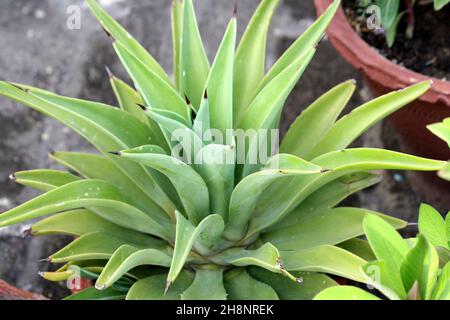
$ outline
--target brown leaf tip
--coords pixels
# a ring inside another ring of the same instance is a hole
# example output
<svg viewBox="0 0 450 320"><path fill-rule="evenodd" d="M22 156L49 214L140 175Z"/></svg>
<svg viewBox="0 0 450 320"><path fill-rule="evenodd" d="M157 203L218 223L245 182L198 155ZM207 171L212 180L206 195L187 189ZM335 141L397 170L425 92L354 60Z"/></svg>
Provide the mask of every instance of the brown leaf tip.
<svg viewBox="0 0 450 320"><path fill-rule="evenodd" d="M171 281L167 281L166 284L166 286L164 292L164 296L166 295L172 284L172 283Z"/></svg>
<svg viewBox="0 0 450 320"><path fill-rule="evenodd" d="M145 106L141 104L137 103L137 104L142 110L146 111L148 108Z"/></svg>
<svg viewBox="0 0 450 320"><path fill-rule="evenodd" d="M13 182L15 182L17 179L15 174L13 173L9 175L9 180Z"/></svg>

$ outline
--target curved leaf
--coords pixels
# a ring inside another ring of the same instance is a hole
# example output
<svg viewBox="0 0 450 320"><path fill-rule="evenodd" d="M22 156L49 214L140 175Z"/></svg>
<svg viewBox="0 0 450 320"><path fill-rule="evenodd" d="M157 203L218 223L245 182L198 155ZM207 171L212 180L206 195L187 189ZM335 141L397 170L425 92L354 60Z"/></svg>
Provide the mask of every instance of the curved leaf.
<svg viewBox="0 0 450 320"><path fill-rule="evenodd" d="M182 97L178 94L174 88L155 73L144 65L135 55L119 42L115 42L114 47L123 64L132 78L138 90L141 94L148 107L165 110L166 109L179 115L184 119L190 122L190 110Z"/></svg>
<svg viewBox="0 0 450 320"><path fill-rule="evenodd" d="M375 99L354 110L349 114L340 119L326 134L322 139L307 156L306 159L312 159L329 152L346 148L362 134L379 121L404 106L413 101L422 95L429 89L431 85L429 81L425 81L420 83L398 91L390 93Z"/></svg>
<svg viewBox="0 0 450 320"><path fill-rule="evenodd" d="M113 284L129 271L134 268L143 265L151 265L169 267L171 262L171 257L165 253L156 249L139 249L133 246L127 245L123 245L116 250L109 260L96 282L95 287L99 290L103 290L109 287Z"/></svg>
<svg viewBox="0 0 450 320"><path fill-rule="evenodd" d="M308 154L332 127L340 114L347 104L356 89L355 80L349 80L333 88L319 98L306 109L301 114L292 124L285 136L280 147L280 152L292 154L301 158L307 159Z"/></svg>
<svg viewBox="0 0 450 320"><path fill-rule="evenodd" d="M129 50L134 53L139 60L155 73L159 75L166 83L171 84L170 78L167 75L162 67L158 63L136 40L116 21L102 9L96 0L87 0L87 4L92 12L102 25L113 38L120 42Z"/></svg>
<svg viewBox="0 0 450 320"><path fill-rule="evenodd" d="M160 247L164 245L162 241L149 237L143 241L140 240L135 242L131 239L124 240L126 239L102 232L96 232L94 233L86 234L78 238L62 249L50 256L49 259L52 263L62 263L71 261L92 260L99 260L109 259L116 250L122 245L127 244L135 246L139 248Z"/></svg>
<svg viewBox="0 0 450 320"><path fill-rule="evenodd" d="M179 91L181 88L181 52L183 32L183 22L184 2L181 0L172 0L171 19L172 34L173 56L173 71L175 79L176 87Z"/></svg>
<svg viewBox="0 0 450 320"><path fill-rule="evenodd" d="M46 215L83 207L89 208L94 207L110 208L102 217L120 226L134 230L154 235L166 239L171 239L170 230L168 225L163 225L133 206L128 198L121 193L112 185L100 180L84 180L73 182L48 192L29 201L0 215L0 226L5 226L22 222Z"/></svg>
<svg viewBox="0 0 450 320"><path fill-rule="evenodd" d="M445 248L450 249L449 245L449 241L447 237L446 223L442 217L439 212L429 205L425 204L421 204L419 211L419 218L418 222L419 230L420 234L424 235L431 244L436 247L441 247Z"/></svg>
<svg viewBox="0 0 450 320"><path fill-rule="evenodd" d="M120 154L123 158L131 160L159 171L168 177L176 189L180 197L186 213L193 224L197 224L205 217L209 214L209 194L206 184L199 174L192 168L176 158L161 154L149 153L143 153L123 151Z"/></svg>
<svg viewBox="0 0 450 320"><path fill-rule="evenodd" d="M346 286L337 286L326 289L318 294L313 300L380 300L379 298L372 294L368 292L356 287Z"/></svg>
<svg viewBox="0 0 450 320"><path fill-rule="evenodd" d="M258 267L251 267L247 269L251 275L256 279L268 285L274 289L281 300L311 300L322 290L326 288L339 285L329 277L323 274L312 272L293 272L293 275L299 279L299 282L294 282L287 278L279 274L274 273Z"/></svg>
<svg viewBox="0 0 450 320"><path fill-rule="evenodd" d="M328 245L323 245L304 250L292 251L282 251L280 252L285 265L286 269L290 271L305 271L322 272L340 276L360 282L365 282L366 280L362 268L366 263L366 261L349 252L337 247Z"/></svg>
<svg viewBox="0 0 450 320"><path fill-rule="evenodd" d="M177 280L170 289L164 294L164 290L166 282L167 274L154 275L135 282L128 292L125 300L181 300L181 294L190 286L194 279L194 277L192 273L184 271L180 275Z"/></svg>
<svg viewBox="0 0 450 320"><path fill-rule="evenodd" d="M98 290L93 287L88 287L88 288L64 298L64 300L123 300L126 296L126 292L121 291L111 288L102 291Z"/></svg>
<svg viewBox="0 0 450 320"><path fill-rule="evenodd" d="M56 170L38 169L40 170L36 170L22 171L14 173L11 177L14 182L46 192L63 185L80 180L80 178L70 173Z"/></svg>
<svg viewBox="0 0 450 320"><path fill-rule="evenodd" d="M292 155L278 154L270 159L265 169L248 176L243 179L234 189L231 196L227 225L223 236L229 240L240 240L245 234L249 220L256 206L258 200L261 195L268 186L278 180L284 179L289 176L296 175L306 175L318 173L322 171L321 167L314 165Z"/></svg>
<svg viewBox="0 0 450 320"><path fill-rule="evenodd" d="M224 285L227 292L229 300L279 300L277 294L273 288L266 284L257 280L248 274L246 270L242 268L235 268L225 274L224 281Z"/></svg>
<svg viewBox="0 0 450 320"><path fill-rule="evenodd" d="M223 270L219 269L220 270L197 269L195 273L195 278L193 282L186 291L181 294L181 300L227 300L227 293L225 290L223 283Z"/></svg>
<svg viewBox="0 0 450 320"><path fill-rule="evenodd" d="M364 234L363 225L363 220L367 214L375 214L382 218L389 223L396 229L406 227L407 223L401 220L369 210L359 208L341 207L339 208L319 210L313 215L304 214L302 219L300 215L298 223L263 234L262 238L266 241L272 243L281 250L297 250L306 249L321 245L335 245L350 239L360 236Z"/></svg>

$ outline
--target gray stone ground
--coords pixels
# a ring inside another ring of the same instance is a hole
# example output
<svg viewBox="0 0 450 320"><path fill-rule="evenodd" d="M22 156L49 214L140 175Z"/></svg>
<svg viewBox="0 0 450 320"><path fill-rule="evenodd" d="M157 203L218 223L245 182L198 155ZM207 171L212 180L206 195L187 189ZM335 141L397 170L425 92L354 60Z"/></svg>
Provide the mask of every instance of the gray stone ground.
<svg viewBox="0 0 450 320"><path fill-rule="evenodd" d="M113 52L109 40L80 0L0 0L0 79L38 86L65 95L90 99L115 104L104 69L107 64L119 77L126 77ZM15 171L36 168L52 168L56 166L49 161L47 154L50 150L89 150L90 146L76 135L56 122L0 97L0 213L36 195L33 191L8 182L8 175ZM38 270L52 269L47 263L37 261L46 257L68 239L56 237L34 238L22 238L24 226L0 229L0 277L21 288L44 294L51 298L57 298L67 293L62 285L48 284L37 276ZM166 70L171 70L171 41L169 16L170 0L101 0L108 10L125 25L163 65ZM359 76L335 51L326 39L319 47L319 52L290 99L283 117L283 130L311 102L327 89L344 80L355 77L359 83L359 91L351 102L351 106L356 106L369 96ZM389 173L381 184L352 198L349 203L393 214L414 221L420 199L411 192L408 180L402 173ZM315 16L312 1L286 0L280 9L270 36L268 60L270 64L313 20ZM232 11L233 0L197 0L196 4L202 33L210 55L217 49L221 37ZM358 144L377 147L387 145L396 147L395 135L386 123L373 128ZM66 27L67 9L70 5L81 5L81 30L70 30ZM259 0L240 0L239 16L240 34Z"/></svg>

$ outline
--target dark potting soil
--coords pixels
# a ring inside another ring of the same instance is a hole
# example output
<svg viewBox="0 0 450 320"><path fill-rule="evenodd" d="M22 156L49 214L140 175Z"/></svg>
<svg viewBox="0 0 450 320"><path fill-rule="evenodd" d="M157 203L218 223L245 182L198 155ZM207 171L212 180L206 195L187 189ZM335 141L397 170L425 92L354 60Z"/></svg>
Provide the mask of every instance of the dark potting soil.
<svg viewBox="0 0 450 320"><path fill-rule="evenodd" d="M434 11L432 4L415 4L414 11L415 26L413 36L410 40L406 35L407 22L407 14L404 15L398 28L396 40L394 44L391 48L388 47L384 35L368 29L364 12L358 5L359 0L344 0L343 5L348 19L354 28L366 42L377 49L384 56L394 62L419 73L441 79L450 80L450 4L439 11Z"/></svg>

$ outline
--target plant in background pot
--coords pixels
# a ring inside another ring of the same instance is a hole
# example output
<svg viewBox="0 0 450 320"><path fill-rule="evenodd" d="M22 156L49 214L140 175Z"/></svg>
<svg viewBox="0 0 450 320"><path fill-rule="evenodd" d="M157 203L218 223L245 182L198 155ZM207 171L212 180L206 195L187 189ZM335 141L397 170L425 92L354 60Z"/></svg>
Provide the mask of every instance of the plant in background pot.
<svg viewBox="0 0 450 320"><path fill-rule="evenodd" d="M339 53L363 75L367 84L374 96L379 96L391 91L428 79L433 82L431 89L419 99L395 113L389 119L400 137L402 149L417 155L441 159L450 159L450 149L426 129L427 125L441 121L450 115L450 83L447 79L450 73L450 43L449 39L450 29L448 22L450 18L450 6L446 5L440 11L435 11L432 1L397 1L360 1L345 0L327 31L327 35ZM410 183L416 192L422 195L427 202L440 203L442 207L448 207L450 203L450 189L449 184L433 175L415 174L409 176L420 181ZM376 24L392 24L394 15L398 21L396 40L391 48L387 44L385 30ZM314 0L318 14L322 13L332 0ZM403 12L405 3L415 3L414 7L405 13L398 19L397 12ZM408 39L412 32L407 30L413 13L415 16L413 39ZM390 10L379 10L389 5ZM370 4L379 4L379 7L370 6ZM381 19L378 19L377 11L381 14ZM370 11L364 10L369 4Z"/></svg>
<svg viewBox="0 0 450 320"><path fill-rule="evenodd" d="M371 101L338 120L339 116L356 88L353 81L342 83L323 95L298 117L281 143L280 152L268 153L276 137L266 133L277 128L284 103L313 56L319 42L339 5L338 0L291 46L269 71L265 74L265 47L268 28L279 0L262 0L235 52L236 18L231 19L212 66L207 59L196 21L192 0L173 1L174 82L144 48L93 0L87 0L89 7L107 32L119 57L134 83L135 89L111 74L110 79L120 107L65 97L25 85L0 82L1 94L58 120L77 132L98 149L99 153L55 152L51 157L77 174L54 170L35 170L19 172L11 176L16 182L45 191L42 195L0 215L0 227L51 215L31 227L31 235L67 234L79 237L47 259L65 265L55 271L41 273L45 278L55 281L84 277L94 279L95 285L69 297L77 299L310 299L323 289L337 284L328 274L366 282L360 267L367 263L364 254L368 243L354 238L363 235L363 219L369 213L377 216L394 228L406 227L406 222L375 212L359 208L337 207L346 197L379 181L380 176L369 171L388 169L438 171L446 165L446 161L432 160L381 149L346 148L375 123L424 94L431 86L425 81ZM254 135L245 136L246 145L239 145L238 133L264 132L261 139Z"/></svg>
<svg viewBox="0 0 450 320"><path fill-rule="evenodd" d="M428 206L421 206L422 221L418 221L422 227L417 238L405 240L394 228L378 217L369 214L364 220L364 231L372 250L377 260L368 263L362 267L369 284L389 299L394 300L450 300L450 263L446 262L440 268L440 260L434 244L437 235L435 227L441 227L440 223L436 224L428 219L440 217L439 213L430 215L432 208ZM350 286L336 286L324 290L315 297L316 300L380 300L378 296L359 288ZM421 233L426 228L426 234Z"/></svg>

